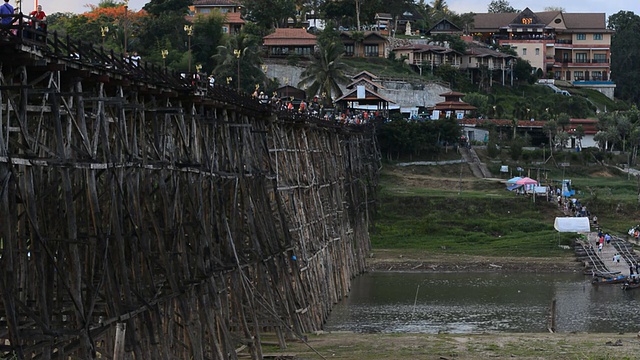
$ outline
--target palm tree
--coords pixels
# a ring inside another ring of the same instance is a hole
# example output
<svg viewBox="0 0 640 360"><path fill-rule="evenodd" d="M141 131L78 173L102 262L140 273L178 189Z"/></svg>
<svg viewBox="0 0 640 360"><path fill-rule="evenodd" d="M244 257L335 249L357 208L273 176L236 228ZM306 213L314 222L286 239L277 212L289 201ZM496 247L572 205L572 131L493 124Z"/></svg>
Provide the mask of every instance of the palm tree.
<svg viewBox="0 0 640 360"><path fill-rule="evenodd" d="M301 74L302 78L298 84L299 88L310 84L308 91L308 95L323 95L325 105L330 105L328 100L342 95L342 91L338 85L347 83L349 79L345 76L346 64L341 61L343 53L336 42L330 42L325 45L320 45L318 54L315 59Z"/></svg>
<svg viewBox="0 0 640 360"><path fill-rule="evenodd" d="M261 62L259 54L259 48L255 38L243 33L234 36L230 36L225 46L218 46L216 54L212 57L216 64L213 73L219 80L231 79L229 85L233 82L241 91L250 92L254 90L257 84L261 84L265 83L266 79L265 75L260 66Z"/></svg>

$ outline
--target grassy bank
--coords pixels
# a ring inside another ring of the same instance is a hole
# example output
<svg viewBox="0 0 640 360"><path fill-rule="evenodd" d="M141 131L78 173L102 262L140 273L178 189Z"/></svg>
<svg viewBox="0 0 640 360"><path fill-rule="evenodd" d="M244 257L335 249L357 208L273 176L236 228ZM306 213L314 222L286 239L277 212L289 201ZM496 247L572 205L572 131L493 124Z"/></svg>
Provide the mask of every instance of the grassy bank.
<svg viewBox="0 0 640 360"><path fill-rule="evenodd" d="M373 249L412 249L440 254L450 253L472 255L530 257L567 256L568 252L557 245L569 245L576 234L558 234L553 228L554 217L562 215L555 204L540 198L534 203L530 197L518 196L505 190L505 185L497 181L489 181L470 177L460 165L399 167L389 164L383 171L379 195L380 205L375 228L371 234Z"/></svg>

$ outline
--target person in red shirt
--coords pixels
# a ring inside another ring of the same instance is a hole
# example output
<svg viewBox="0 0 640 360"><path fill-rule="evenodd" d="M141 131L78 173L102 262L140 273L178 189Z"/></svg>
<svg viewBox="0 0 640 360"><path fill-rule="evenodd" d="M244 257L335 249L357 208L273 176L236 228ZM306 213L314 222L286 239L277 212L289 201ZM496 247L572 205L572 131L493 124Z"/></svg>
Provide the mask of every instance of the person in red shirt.
<svg viewBox="0 0 640 360"><path fill-rule="evenodd" d="M32 26L37 30L39 30L44 31L46 27L46 15L44 11L42 11L42 6L38 5L36 10L32 11L29 15L35 23L31 23Z"/></svg>

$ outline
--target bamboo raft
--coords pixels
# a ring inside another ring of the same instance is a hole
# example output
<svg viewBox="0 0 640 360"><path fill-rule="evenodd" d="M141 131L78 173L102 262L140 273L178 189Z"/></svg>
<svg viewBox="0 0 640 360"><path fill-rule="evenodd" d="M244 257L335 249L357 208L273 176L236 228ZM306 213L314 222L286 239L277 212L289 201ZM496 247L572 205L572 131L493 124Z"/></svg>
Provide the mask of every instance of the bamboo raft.
<svg viewBox="0 0 640 360"><path fill-rule="evenodd" d="M148 64L133 65L114 54L50 34L44 44L31 41L24 34L22 15L16 17L15 35L3 28L6 41L0 44L0 216L0 357L22 359L236 359L241 356L263 359L262 338L267 332L276 334L278 344L285 349L287 341L321 328L335 303L348 293L352 278L365 270L365 257L369 250L368 228L374 204L380 158L372 127L342 126L294 113L278 112L226 87L188 83L178 75Z"/></svg>

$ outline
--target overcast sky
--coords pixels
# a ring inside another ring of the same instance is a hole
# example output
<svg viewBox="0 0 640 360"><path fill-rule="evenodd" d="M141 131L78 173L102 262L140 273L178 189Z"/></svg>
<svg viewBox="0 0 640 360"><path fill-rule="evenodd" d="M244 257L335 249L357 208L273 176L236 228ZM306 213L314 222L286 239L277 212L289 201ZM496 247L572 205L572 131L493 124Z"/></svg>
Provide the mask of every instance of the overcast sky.
<svg viewBox="0 0 640 360"><path fill-rule="evenodd" d="M552 6L562 6L567 12L578 13L582 12L591 13L606 13L607 17L622 10L634 12L636 15L640 15L640 0L561 0L510 0L509 2L512 7L521 10L528 7L533 11L543 11L545 7ZM58 0L54 1L40 0L34 0L33 2L27 1L23 1L23 12L28 12L28 8L35 6L35 1L42 5L45 13L50 14L57 12L63 12L82 13L88 10L87 4L97 4L100 0ZM472 12L481 13L486 12L490 0L446 0L446 3L453 12L460 13ZM140 10L147 1L145 0L129 0L129 8L133 10ZM10 0L12 4L16 0ZM431 0L426 1L431 4Z"/></svg>

